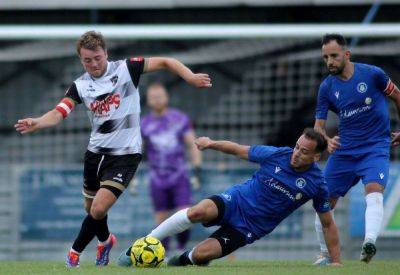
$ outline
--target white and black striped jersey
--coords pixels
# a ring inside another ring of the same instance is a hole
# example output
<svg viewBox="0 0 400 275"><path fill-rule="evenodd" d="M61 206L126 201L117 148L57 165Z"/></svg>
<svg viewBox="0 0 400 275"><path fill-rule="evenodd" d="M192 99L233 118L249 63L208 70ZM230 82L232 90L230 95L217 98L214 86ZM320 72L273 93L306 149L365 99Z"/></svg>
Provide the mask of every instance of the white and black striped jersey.
<svg viewBox="0 0 400 275"><path fill-rule="evenodd" d="M111 155L123 155L128 154L141 153L142 144L140 126L140 98L138 88L139 80L144 68L144 58L131 58L126 60L112 61L108 62L106 74L99 78L94 78L87 73L84 74L79 78L70 86L65 95L75 101L77 104L84 103L89 110L92 127L88 149L90 152Z"/></svg>

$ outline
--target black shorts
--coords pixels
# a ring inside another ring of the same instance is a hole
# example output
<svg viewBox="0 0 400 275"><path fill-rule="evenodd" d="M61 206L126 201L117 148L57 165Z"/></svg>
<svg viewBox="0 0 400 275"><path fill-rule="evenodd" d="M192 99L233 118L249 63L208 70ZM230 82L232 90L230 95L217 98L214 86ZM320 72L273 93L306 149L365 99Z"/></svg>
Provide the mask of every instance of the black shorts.
<svg viewBox="0 0 400 275"><path fill-rule="evenodd" d="M210 222L203 224L203 226L207 227L217 225L222 226L208 237L213 238L217 240L220 244L222 249L222 257L228 255L239 248L244 246L247 244L246 240L246 236L242 233L228 224L219 224L223 218L225 210L225 205L221 197L215 195L208 198L213 201L216 205L218 209L218 214L217 218Z"/></svg>
<svg viewBox="0 0 400 275"><path fill-rule="evenodd" d="M84 159L84 181L83 186L85 190L97 192L101 188L105 188L111 191L117 198L126 189L133 177L142 158L142 154L133 154L114 156L94 153L90 151L86 151ZM90 198L90 195L84 193L85 196Z"/></svg>
<svg viewBox="0 0 400 275"><path fill-rule="evenodd" d="M221 257L228 255L233 252L239 248L244 246L247 244L246 240L246 236L242 233L229 225L222 225L221 227L209 236L209 238L213 238L217 240L220 244L222 249L222 253Z"/></svg>

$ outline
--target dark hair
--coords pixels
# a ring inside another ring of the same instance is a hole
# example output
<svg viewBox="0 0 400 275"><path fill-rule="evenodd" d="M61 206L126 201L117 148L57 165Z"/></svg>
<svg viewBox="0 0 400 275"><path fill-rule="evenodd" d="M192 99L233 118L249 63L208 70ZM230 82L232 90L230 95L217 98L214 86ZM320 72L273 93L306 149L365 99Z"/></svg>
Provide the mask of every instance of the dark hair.
<svg viewBox="0 0 400 275"><path fill-rule="evenodd" d="M103 36L100 32L92 31L87 31L78 39L76 43L77 51L78 55L80 55L80 50L83 48L91 50L97 50L99 46L100 47L104 50L106 50L106 45L105 40Z"/></svg>
<svg viewBox="0 0 400 275"><path fill-rule="evenodd" d="M306 128L305 130L304 128L303 135L307 138L316 141L317 145L315 149L317 152L321 153L326 150L328 145L327 142L326 138L319 132L312 128Z"/></svg>
<svg viewBox="0 0 400 275"><path fill-rule="evenodd" d="M322 46L327 44L331 42L332 41L336 41L338 45L342 46L343 47L347 47L347 42L343 35L336 33L329 33L331 34L326 34L322 37L322 41L321 42Z"/></svg>

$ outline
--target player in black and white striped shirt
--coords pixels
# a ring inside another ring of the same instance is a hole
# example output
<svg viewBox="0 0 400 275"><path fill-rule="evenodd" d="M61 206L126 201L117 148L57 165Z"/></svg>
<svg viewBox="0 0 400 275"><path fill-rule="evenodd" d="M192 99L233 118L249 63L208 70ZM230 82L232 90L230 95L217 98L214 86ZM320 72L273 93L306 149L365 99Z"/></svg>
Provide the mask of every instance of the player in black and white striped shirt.
<svg viewBox="0 0 400 275"><path fill-rule="evenodd" d="M77 104L83 104L89 109L91 114L92 130L88 147L85 155L83 193L85 200L85 209L88 214L83 221L81 229L67 256L66 267L79 267L79 255L96 235L98 240L96 265L100 266L107 265L109 261L109 253L116 240L115 236L108 231L107 212L126 188L133 177L141 159L141 140L139 119L140 113L140 100L138 86L141 74L161 70L167 70L182 77L188 83L199 88L211 88L211 80L207 74L196 74L177 60L172 58L159 57L143 58L139 57L116 61L108 61L107 51L104 39L100 32L90 31L83 34L77 42L77 51L86 73L72 83L64 97L54 109L40 117L20 119L15 126L16 130L23 134L30 133L39 129L52 127L58 124L67 117Z"/></svg>

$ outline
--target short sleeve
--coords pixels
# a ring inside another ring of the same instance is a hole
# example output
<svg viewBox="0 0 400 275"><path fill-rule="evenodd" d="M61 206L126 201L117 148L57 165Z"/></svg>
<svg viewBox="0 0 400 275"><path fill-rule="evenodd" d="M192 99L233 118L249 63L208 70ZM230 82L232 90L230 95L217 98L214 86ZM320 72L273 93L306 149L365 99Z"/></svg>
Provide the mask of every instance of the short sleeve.
<svg viewBox="0 0 400 275"><path fill-rule="evenodd" d="M315 114L315 118L318 119L326 120L327 118L329 107L330 103L329 105L328 93L329 91L328 86L325 81L322 83L321 84L318 93L316 110Z"/></svg>
<svg viewBox="0 0 400 275"><path fill-rule="evenodd" d="M376 84L377 88L381 91L386 95L390 95L393 91L394 89L394 85L392 81L391 81L389 77L382 69L378 67L374 67L374 77Z"/></svg>
<svg viewBox="0 0 400 275"><path fill-rule="evenodd" d="M320 213L324 213L330 211L329 194L329 192L327 187L325 183L321 183L321 184L319 187L319 191L317 195L313 198L313 206L316 212Z"/></svg>
<svg viewBox="0 0 400 275"><path fill-rule="evenodd" d="M139 83L140 77L144 70L145 59L142 57L133 57L131 58L126 60L128 70L133 83L136 88L137 88Z"/></svg>
<svg viewBox="0 0 400 275"><path fill-rule="evenodd" d="M67 90L65 94L65 97L67 97L73 100L75 103L80 104L82 103L82 101L80 97L75 83L73 83Z"/></svg>
<svg viewBox="0 0 400 275"><path fill-rule="evenodd" d="M279 150L279 148L271 146L259 145L253 145L255 146L251 146L249 150L248 157L251 162L260 163L265 162L269 158L275 153Z"/></svg>

